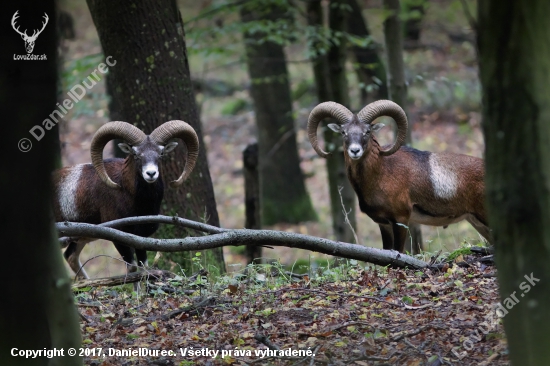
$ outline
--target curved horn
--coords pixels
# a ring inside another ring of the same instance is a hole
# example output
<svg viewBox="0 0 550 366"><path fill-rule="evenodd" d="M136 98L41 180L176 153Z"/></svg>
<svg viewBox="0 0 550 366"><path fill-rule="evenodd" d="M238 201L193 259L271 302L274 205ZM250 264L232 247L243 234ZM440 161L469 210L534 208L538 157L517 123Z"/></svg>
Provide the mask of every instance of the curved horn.
<svg viewBox="0 0 550 366"><path fill-rule="evenodd" d="M131 145L138 145L145 140L146 136L140 129L127 122L117 121L113 121L105 124L96 132L92 140L90 150L92 163L98 175L104 183L113 188L119 188L120 186L111 180L106 171L103 159L103 150L106 144L111 140L119 138L127 142Z"/></svg>
<svg viewBox="0 0 550 366"><path fill-rule="evenodd" d="M342 124L350 121L354 114L348 109L342 105L335 102L323 102L316 106L310 113L307 126L309 140L312 146L319 156L326 158L330 153L325 152L318 146L317 131L318 126L321 121L322 120L327 117L331 117L337 120L337 122Z"/></svg>
<svg viewBox="0 0 550 366"><path fill-rule="evenodd" d="M388 100L378 100L380 101L373 102L364 107L358 114L359 122L371 124L375 119L381 116L389 116L395 120L397 127L397 135L394 144L389 148L385 150L380 150L380 154L384 156L392 155L394 153L405 143L407 130L408 126L407 117L403 109L397 104Z"/></svg>
<svg viewBox="0 0 550 366"><path fill-rule="evenodd" d="M179 120L173 120L164 123L155 129L150 135L151 139L158 144L165 145L170 139L179 138L186 144L187 149L186 164L183 171L177 180L170 182L170 187L175 188L181 185L189 176L193 170L198 157L199 147L199 139L194 129L186 122Z"/></svg>

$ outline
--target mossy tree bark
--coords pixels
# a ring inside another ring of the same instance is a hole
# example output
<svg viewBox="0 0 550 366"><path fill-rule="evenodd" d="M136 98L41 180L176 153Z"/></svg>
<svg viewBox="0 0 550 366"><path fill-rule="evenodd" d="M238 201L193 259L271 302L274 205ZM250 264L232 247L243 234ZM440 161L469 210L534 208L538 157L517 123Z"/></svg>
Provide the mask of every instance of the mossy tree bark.
<svg viewBox="0 0 550 366"><path fill-rule="evenodd" d="M508 314L503 318L512 365L547 365L550 358L550 332L550 311L550 218L550 29L547 18L550 13L550 2L546 0L521 1L507 0L486 0L478 3L480 72L483 96L483 122L486 144L486 190L489 218L495 241L500 296Z"/></svg>
<svg viewBox="0 0 550 366"><path fill-rule="evenodd" d="M345 71L346 53L346 44L341 32L345 31L345 27L348 10L342 6L347 1L331 1L330 5L329 24L331 31L338 35L332 40L330 48L326 55L318 53L319 44L312 42L312 54L317 55L312 59L315 82L317 89L318 102L335 101L350 108L349 94ZM352 227L356 227L355 209L356 203L355 194L347 178L342 147L343 143L340 135L335 133L326 127L323 133L325 145L325 150L333 153L326 160L329 191L331 206L331 212L334 234L337 240L352 243L356 241L352 228L345 221L344 206L348 215L348 219ZM320 1L315 0L307 2L308 24L314 27L323 27L323 9Z"/></svg>
<svg viewBox="0 0 550 366"><path fill-rule="evenodd" d="M292 113L292 105L288 72L283 48L280 44L266 40L267 36L262 32L251 33L247 31L244 36L248 70L251 81L250 93L254 103L255 118L258 129L259 169L262 225L270 225L282 222L293 223L318 220L305 186L304 175L300 168L300 161L297 148L294 119ZM282 7L275 1L267 1L259 5L253 2L246 3L240 10L242 22L265 21L280 21L286 19L291 23L292 19L287 13L288 8Z"/></svg>
<svg viewBox="0 0 550 366"><path fill-rule="evenodd" d="M389 98L393 101L398 104L406 111L406 107L407 85L405 77L403 54L403 38L402 25L399 18L400 10L399 0L384 0L384 8L392 12L384 22L384 30L386 49L388 61L388 70ZM410 223L409 230L410 235L405 244L405 250L410 253L415 254L419 253L423 249L422 242L422 235L420 225ZM409 127L407 131L406 142L408 146L412 145L411 128L413 127L409 119Z"/></svg>
<svg viewBox="0 0 550 366"><path fill-rule="evenodd" d="M70 286L71 282L65 269L54 225L51 209L52 199L51 172L56 167L59 144L57 126L45 131L43 136L38 142L28 131L36 125L44 127L42 123L57 108L57 66L56 15L55 2L51 0L39 2L7 3L3 5L4 14L5 34L0 64L0 110L3 117L9 124L0 135L0 150L5 157L3 178L0 182L4 209L0 211L0 228L2 232L3 254L6 259L0 268L0 275L7 280L3 285L0 306L0 365L82 365L82 358L66 356L67 348L80 348L81 339L78 317ZM17 22L21 29L35 29L40 27L45 12L50 17L47 25L35 43L33 55L46 55L47 60L14 60L14 55L26 55L23 40L10 26L10 19L17 10L19 15ZM65 356L50 360L44 357L36 359L10 356L13 348L24 350L65 349ZM31 151L23 152L18 149L31 147Z"/></svg>
<svg viewBox="0 0 550 366"><path fill-rule="evenodd" d="M181 119L190 124L198 134L200 143L199 157L195 168L189 179L179 188L175 190L168 187L167 182L176 178L184 168L184 147L180 145L164 165L163 172L166 188L161 212L167 215L176 215L220 226L201 128L191 81L182 20L175 0L116 2L104 0L87 0L105 55L116 61L116 65L112 67L115 87L111 92L117 106L117 114L122 119L135 125L148 133L164 122L175 119ZM191 267L195 253L174 253L163 257L158 264L162 267L172 267L176 264L184 269L193 271L197 269ZM202 265L211 270L225 272L223 253L221 249L204 252ZM184 237L187 233L177 229L161 229L154 235L164 238Z"/></svg>

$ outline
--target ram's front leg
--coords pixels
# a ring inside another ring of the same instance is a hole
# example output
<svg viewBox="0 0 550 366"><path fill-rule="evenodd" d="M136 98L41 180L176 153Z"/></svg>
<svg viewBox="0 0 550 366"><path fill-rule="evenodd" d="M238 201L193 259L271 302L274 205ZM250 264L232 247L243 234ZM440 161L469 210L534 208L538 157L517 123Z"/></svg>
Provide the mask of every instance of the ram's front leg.
<svg viewBox="0 0 550 366"><path fill-rule="evenodd" d="M383 245L383 249L388 250L390 250L394 248L394 242L393 229L391 224L379 224L379 226L382 238Z"/></svg>
<svg viewBox="0 0 550 366"><path fill-rule="evenodd" d="M393 248L403 254L404 250L405 243L409 234L408 229L408 221L404 224L398 221L398 222L392 224L393 234Z"/></svg>

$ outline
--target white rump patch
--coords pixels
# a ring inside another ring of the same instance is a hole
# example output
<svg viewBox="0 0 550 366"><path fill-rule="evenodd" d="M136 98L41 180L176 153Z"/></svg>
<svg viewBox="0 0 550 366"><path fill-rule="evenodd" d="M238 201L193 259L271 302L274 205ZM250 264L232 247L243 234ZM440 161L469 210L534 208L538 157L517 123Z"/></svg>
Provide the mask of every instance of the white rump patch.
<svg viewBox="0 0 550 366"><path fill-rule="evenodd" d="M430 168L430 177L434 191L436 196L445 199L450 199L454 197L456 193L458 183L456 173L449 169L444 165L440 163L438 158L436 154L430 154L429 160Z"/></svg>
<svg viewBox="0 0 550 366"><path fill-rule="evenodd" d="M64 220L73 221L77 221L79 218L79 214L76 205L76 194L77 186L81 176L84 164L80 164L75 166L70 170L68 174L63 180L60 185L59 194L59 201L61 212L63 216Z"/></svg>

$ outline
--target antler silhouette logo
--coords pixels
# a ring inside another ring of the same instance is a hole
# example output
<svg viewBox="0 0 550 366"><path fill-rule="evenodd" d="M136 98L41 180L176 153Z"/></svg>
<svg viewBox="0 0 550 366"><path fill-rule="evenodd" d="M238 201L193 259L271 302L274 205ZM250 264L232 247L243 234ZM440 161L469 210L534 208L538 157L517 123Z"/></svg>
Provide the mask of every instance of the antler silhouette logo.
<svg viewBox="0 0 550 366"><path fill-rule="evenodd" d="M35 42L39 34L43 31L47 24L49 19L46 13L44 15L45 20L42 25L42 29L38 30L34 30L33 34L31 36L27 35L27 29L23 32L19 31L18 27L16 27L16 20L19 16L17 10L13 16L11 23L14 30L19 34L20 34L25 43L26 52L31 54L34 48Z"/></svg>

